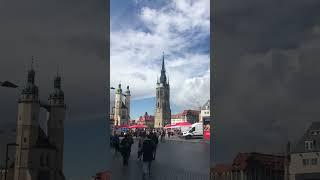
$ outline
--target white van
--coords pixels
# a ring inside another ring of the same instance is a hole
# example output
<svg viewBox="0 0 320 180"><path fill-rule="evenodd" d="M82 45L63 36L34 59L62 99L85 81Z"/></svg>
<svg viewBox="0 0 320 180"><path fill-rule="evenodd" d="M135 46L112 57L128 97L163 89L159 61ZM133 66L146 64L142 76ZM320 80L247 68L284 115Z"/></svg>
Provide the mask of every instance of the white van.
<svg viewBox="0 0 320 180"><path fill-rule="evenodd" d="M183 137L187 139L194 138L202 138L203 136L203 124L201 123L194 123L188 130L183 132L182 135Z"/></svg>

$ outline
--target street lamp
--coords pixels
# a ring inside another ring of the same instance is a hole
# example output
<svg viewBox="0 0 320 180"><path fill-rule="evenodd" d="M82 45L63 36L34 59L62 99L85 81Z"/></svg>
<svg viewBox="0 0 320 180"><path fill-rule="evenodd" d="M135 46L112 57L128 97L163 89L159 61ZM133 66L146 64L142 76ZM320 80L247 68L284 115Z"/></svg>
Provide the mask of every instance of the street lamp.
<svg viewBox="0 0 320 180"><path fill-rule="evenodd" d="M8 159L9 161L8 154L8 150L9 146L18 146L18 144L14 143L8 143L6 146L6 157L5 162L6 160L5 165L5 175L4 180L6 180L8 168L7 165L8 167Z"/></svg>
<svg viewBox="0 0 320 180"><path fill-rule="evenodd" d="M15 84L8 81L1 82L0 80L0 86L3 87L14 88L16 88L19 87Z"/></svg>

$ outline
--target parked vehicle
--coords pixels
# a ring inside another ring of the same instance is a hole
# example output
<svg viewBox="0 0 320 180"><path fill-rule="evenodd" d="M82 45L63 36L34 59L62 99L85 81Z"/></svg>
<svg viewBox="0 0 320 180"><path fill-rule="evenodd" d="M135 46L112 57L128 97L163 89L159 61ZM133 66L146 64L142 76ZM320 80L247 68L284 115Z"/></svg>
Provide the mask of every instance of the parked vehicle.
<svg viewBox="0 0 320 180"><path fill-rule="evenodd" d="M196 138L203 138L203 124L201 123L194 123L190 128L182 133L182 136L187 139Z"/></svg>

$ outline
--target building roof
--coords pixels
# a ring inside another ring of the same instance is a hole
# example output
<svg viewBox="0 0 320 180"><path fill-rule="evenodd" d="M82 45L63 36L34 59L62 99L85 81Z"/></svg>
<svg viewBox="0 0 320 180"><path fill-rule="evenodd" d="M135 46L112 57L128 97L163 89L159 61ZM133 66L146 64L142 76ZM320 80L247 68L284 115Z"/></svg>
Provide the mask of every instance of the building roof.
<svg viewBox="0 0 320 180"><path fill-rule="evenodd" d="M190 115L197 116L201 113L200 112L199 110L184 110L183 112L175 115L172 115L171 118L176 119L182 118L180 117L182 116Z"/></svg>
<svg viewBox="0 0 320 180"><path fill-rule="evenodd" d="M309 152L320 151L320 122L313 122L301 138L292 150L292 153L302 153ZM312 141L315 143L313 147L313 150L306 150L305 147L305 141Z"/></svg>
<svg viewBox="0 0 320 180"><path fill-rule="evenodd" d="M253 152L251 153L238 153L238 154L234 160L232 165L238 169L240 169L244 170L250 167L260 165L268 167L272 169L279 170L283 169L284 161L284 156L277 155L265 154Z"/></svg>
<svg viewBox="0 0 320 180"><path fill-rule="evenodd" d="M201 110L210 110L210 100L208 100L201 108Z"/></svg>
<svg viewBox="0 0 320 180"><path fill-rule="evenodd" d="M215 165L212 169L212 170L215 174L216 173L220 174L234 170L233 169L233 168L232 164L219 164Z"/></svg>

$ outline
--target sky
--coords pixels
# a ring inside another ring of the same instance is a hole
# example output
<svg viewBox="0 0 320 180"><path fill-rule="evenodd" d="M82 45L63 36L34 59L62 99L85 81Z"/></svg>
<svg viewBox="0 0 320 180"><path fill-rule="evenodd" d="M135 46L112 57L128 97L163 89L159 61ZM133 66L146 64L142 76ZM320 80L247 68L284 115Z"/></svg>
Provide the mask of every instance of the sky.
<svg viewBox="0 0 320 180"><path fill-rule="evenodd" d="M283 153L288 140L294 146L312 121L320 121L320 96L319 92L320 68L319 54L320 42L320 2L315 0L306 1L294 0L271 0L267 1L261 0L216 0L214 6L214 45L216 68L216 117L215 128L216 134L214 154L216 163L223 162L231 162L238 152L250 152L254 151L268 153Z"/></svg>
<svg viewBox="0 0 320 180"><path fill-rule="evenodd" d="M155 91L157 79L160 75L163 51L168 78L170 79L171 96L171 108L173 114L178 113L186 109L197 109L201 106L209 99L210 93L209 86L210 88L210 58L209 54L210 42L210 0L197 1L183 0L178 1L170 0L158 0L154 1L142 0L131 0L125 1L111 0L111 10L110 14L111 22L111 32L110 36L111 42L110 57L111 63L110 82L112 87L117 87L120 82L124 88L129 84L132 96L131 113L131 117L135 119L147 112L153 115L155 110ZM112 94L110 99L114 100L114 94Z"/></svg>

